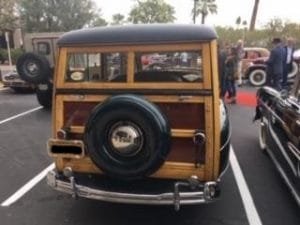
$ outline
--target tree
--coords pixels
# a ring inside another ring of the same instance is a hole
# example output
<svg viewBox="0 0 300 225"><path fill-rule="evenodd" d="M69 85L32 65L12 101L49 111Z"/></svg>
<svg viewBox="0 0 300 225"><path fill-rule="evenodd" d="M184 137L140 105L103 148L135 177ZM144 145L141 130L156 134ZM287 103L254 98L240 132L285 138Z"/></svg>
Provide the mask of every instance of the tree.
<svg viewBox="0 0 300 225"><path fill-rule="evenodd" d="M241 16L237 17L236 22L235 22L238 28L239 28L239 27L241 23L241 17L239 17Z"/></svg>
<svg viewBox="0 0 300 225"><path fill-rule="evenodd" d="M100 16L96 18L90 23L89 27L90 26L95 27L103 26L107 26L108 25L107 21Z"/></svg>
<svg viewBox="0 0 300 225"><path fill-rule="evenodd" d="M129 18L128 20L133 23L162 23L173 22L175 19L175 8L170 5L164 2L164 0L136 0L136 4L132 9L129 14Z"/></svg>
<svg viewBox="0 0 300 225"><path fill-rule="evenodd" d="M16 14L16 0L0 0L0 31L7 30L12 30L18 26L17 21L18 23L18 18Z"/></svg>
<svg viewBox="0 0 300 225"><path fill-rule="evenodd" d="M252 12L251 20L250 25L249 31L250 29L250 31L254 31L255 29L255 25L257 17L258 8L259 4L259 0L255 0L254 5Z"/></svg>
<svg viewBox="0 0 300 225"><path fill-rule="evenodd" d="M100 17L99 12L92 0L46 0L41 1L39 0L20 0L19 9L22 21L27 32L43 32L66 31L83 28L82 27L90 25L94 21L96 21Z"/></svg>
<svg viewBox="0 0 300 225"><path fill-rule="evenodd" d="M192 13L193 17L195 12L196 13L195 17L198 17L201 13L201 23L204 24L205 22L205 20L209 13L210 14L216 14L217 12L217 7L216 0L197 0L196 3L196 9L192 11Z"/></svg>
<svg viewBox="0 0 300 225"><path fill-rule="evenodd" d="M125 16L119 13L115 14L112 16L112 23L110 24L115 25L123 25L125 22Z"/></svg>

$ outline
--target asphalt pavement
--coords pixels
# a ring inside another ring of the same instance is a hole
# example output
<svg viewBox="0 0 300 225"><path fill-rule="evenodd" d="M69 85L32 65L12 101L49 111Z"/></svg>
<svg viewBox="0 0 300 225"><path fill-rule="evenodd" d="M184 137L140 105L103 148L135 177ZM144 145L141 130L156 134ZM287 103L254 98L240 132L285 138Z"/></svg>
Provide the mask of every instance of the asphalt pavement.
<svg viewBox="0 0 300 225"><path fill-rule="evenodd" d="M0 225L7 225L54 225L61 224L84 225L103 224L107 225L122 224L134 224L141 225L160 224L197 225L201 224L210 225L255 225L251 219L258 216L262 225L280 225L284 224L299 225L300 221L299 209L269 158L258 150L258 126L252 120L255 108L245 105L228 105L233 129L232 146L246 184L241 184L241 178L236 175L236 165L230 167L222 179L222 190L221 199L215 203L196 206L183 206L179 212L175 212L173 206L147 206L106 203L92 200L82 199L74 200L69 196L55 191L47 186L44 179L36 184L14 203L7 207L0 207ZM0 90L0 203L4 201L11 196L28 182L52 163L46 152L46 140L50 137L51 121L51 112L39 107L34 94L17 94L9 89ZM245 194L245 188L249 191L250 199ZM249 92L256 92L250 88Z"/></svg>

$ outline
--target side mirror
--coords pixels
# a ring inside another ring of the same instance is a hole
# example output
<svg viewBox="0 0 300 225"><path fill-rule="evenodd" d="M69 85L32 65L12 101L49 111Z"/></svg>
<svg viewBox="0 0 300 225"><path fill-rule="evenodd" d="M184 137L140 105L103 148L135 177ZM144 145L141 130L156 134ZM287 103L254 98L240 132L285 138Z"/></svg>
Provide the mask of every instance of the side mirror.
<svg viewBox="0 0 300 225"><path fill-rule="evenodd" d="M289 97L289 93L288 90L283 89L282 91L281 89L280 96L283 100L284 100L288 98Z"/></svg>

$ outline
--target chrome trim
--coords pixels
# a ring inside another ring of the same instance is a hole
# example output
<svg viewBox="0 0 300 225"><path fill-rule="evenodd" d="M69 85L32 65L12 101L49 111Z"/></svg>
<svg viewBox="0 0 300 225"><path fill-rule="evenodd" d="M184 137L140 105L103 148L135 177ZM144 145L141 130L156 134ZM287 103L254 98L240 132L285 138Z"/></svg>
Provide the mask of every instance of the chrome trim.
<svg viewBox="0 0 300 225"><path fill-rule="evenodd" d="M123 155L124 156L131 156L135 155L139 152L140 152L142 148L144 143L144 139L143 134L139 127L133 123L125 121L119 121L110 128L109 135L110 142L113 150L119 154Z"/></svg>
<svg viewBox="0 0 300 225"><path fill-rule="evenodd" d="M229 143L231 139L232 133L232 127L230 121L228 125L229 126L229 130L228 137L224 144L221 146L220 151L221 153L224 149Z"/></svg>
<svg viewBox="0 0 300 225"><path fill-rule="evenodd" d="M202 132L199 131L195 132L195 133L193 137L193 143L197 145L201 145L205 143L206 139L206 135Z"/></svg>
<svg viewBox="0 0 300 225"><path fill-rule="evenodd" d="M220 180L228 169L230 164L230 160L228 158L227 163L225 169L222 171L218 178ZM232 146L231 144L229 150L228 154L230 155L231 154L230 151L232 151Z"/></svg>
<svg viewBox="0 0 300 225"><path fill-rule="evenodd" d="M271 134L276 143L282 154L288 163L291 169L295 176L297 176L297 170L287 154L286 150L285 149L281 143L281 142L278 137L276 133L274 131L270 125L268 127Z"/></svg>
<svg viewBox="0 0 300 225"><path fill-rule="evenodd" d="M275 117L275 119L276 119L285 127L287 127L286 123L273 111L275 110L273 110L266 104L261 100L260 99L260 104L265 107L269 112L270 110L271 116Z"/></svg>
<svg viewBox="0 0 300 225"><path fill-rule="evenodd" d="M98 200L110 202L120 203L135 204L158 205L173 205L175 206L197 204L212 202L218 199L218 193L216 193L216 196L212 196L213 190L218 190L219 186L217 182L212 181L206 182L198 182L196 185L202 189L201 191L187 192L179 192L179 186L193 186L192 181L180 182L175 182L174 187L174 192L168 192L159 194L139 194L125 193L105 191L93 188L88 187L83 185L76 184L76 178L72 177L71 176L70 181L64 181L58 178L56 172L53 170L47 174L47 184L56 190L76 196L81 197ZM176 187L177 189L177 194L175 192ZM210 188L213 188L211 192Z"/></svg>
<svg viewBox="0 0 300 225"><path fill-rule="evenodd" d="M282 178L283 178L291 192L291 193L294 197L299 207L300 207L300 197L297 192L297 191L293 186L290 181L288 177L285 173L279 162L277 160L272 151L267 147L266 149L271 159L275 165L275 166L279 172Z"/></svg>
<svg viewBox="0 0 300 225"><path fill-rule="evenodd" d="M298 148L294 146L291 142L289 142L287 143L288 147L288 148L291 152L297 159L298 160L300 160L300 152Z"/></svg>
<svg viewBox="0 0 300 225"><path fill-rule="evenodd" d="M81 140L67 140L50 138L47 143L47 151L49 156L54 157L59 157L74 158L79 159L84 157L85 155L85 151L84 142ZM53 153L52 151L52 147L55 146L63 148L64 146L69 147L73 146L81 149L81 151L79 154L75 153L61 152L63 153Z"/></svg>

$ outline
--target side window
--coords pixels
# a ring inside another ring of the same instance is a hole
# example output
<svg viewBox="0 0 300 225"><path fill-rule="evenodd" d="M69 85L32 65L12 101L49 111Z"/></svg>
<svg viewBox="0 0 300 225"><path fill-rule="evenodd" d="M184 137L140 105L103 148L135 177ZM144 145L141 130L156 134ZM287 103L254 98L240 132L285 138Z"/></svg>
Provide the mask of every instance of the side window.
<svg viewBox="0 0 300 225"><path fill-rule="evenodd" d="M38 42L37 45L37 53L43 55L49 55L50 53L50 46L48 42Z"/></svg>
<svg viewBox="0 0 300 225"><path fill-rule="evenodd" d="M136 53L136 57L135 80L137 82L189 82L187 83L196 82L201 82L203 78L202 73L202 54L201 50L197 51L189 51L167 52L150 52Z"/></svg>
<svg viewBox="0 0 300 225"><path fill-rule="evenodd" d="M127 60L127 54L123 53L69 53L67 57L67 69L65 77L65 82L126 82Z"/></svg>

